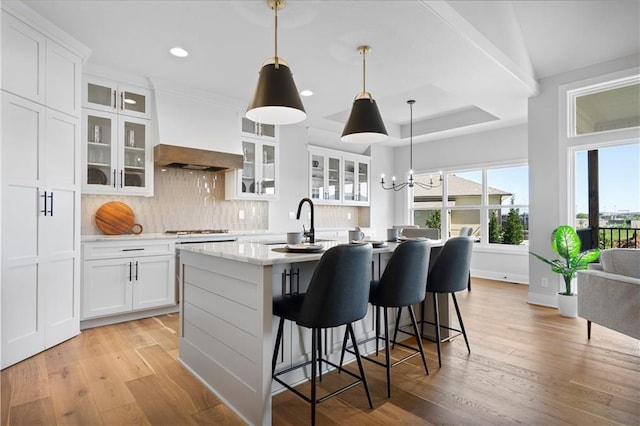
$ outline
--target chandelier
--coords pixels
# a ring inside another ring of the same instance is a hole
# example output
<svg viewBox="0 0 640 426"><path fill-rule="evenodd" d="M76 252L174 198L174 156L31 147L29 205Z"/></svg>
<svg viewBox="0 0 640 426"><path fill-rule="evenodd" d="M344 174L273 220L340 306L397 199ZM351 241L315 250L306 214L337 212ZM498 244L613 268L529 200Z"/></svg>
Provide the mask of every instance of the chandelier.
<svg viewBox="0 0 640 426"><path fill-rule="evenodd" d="M412 140L413 128L412 130L413 122L413 104L417 101L413 100L408 100L407 102L410 107L410 164L409 177L407 181L396 185L395 176L393 176L391 186L385 186L384 174L381 175L381 185L383 189L398 191L403 189L406 187L413 188L415 185L424 189L430 189L441 186L443 181L442 173L440 170L438 182L434 184L432 176L430 178L430 182L426 183L414 180L413 173L413 145Z"/></svg>

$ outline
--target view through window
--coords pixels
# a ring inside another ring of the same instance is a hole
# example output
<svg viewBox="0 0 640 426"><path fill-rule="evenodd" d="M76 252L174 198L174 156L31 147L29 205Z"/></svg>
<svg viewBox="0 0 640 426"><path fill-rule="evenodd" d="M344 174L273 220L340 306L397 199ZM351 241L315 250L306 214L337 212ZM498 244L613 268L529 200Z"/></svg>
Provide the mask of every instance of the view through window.
<svg viewBox="0 0 640 426"><path fill-rule="evenodd" d="M600 248L619 247L631 247L640 248L640 141L636 143L598 148L598 193L599 203L598 216L599 242ZM575 219L574 226L578 229L589 227L588 150L575 152Z"/></svg>
<svg viewBox="0 0 640 426"><path fill-rule="evenodd" d="M485 168L474 170L445 173L443 186L430 189L414 187L413 212L414 224L424 227L440 229L443 236L458 236L462 227L471 227L476 241L487 244L524 245L528 243L529 218L528 205L529 201L528 190L528 168L525 164L516 166ZM416 180L427 183L431 180L430 174L416 176Z"/></svg>

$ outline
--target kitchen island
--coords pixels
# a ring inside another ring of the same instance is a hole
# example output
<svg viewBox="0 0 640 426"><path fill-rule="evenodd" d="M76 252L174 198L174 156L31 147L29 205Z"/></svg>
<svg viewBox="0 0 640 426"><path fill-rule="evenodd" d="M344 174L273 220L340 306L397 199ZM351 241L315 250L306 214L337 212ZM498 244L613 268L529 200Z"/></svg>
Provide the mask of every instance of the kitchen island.
<svg viewBox="0 0 640 426"><path fill-rule="evenodd" d="M272 245L250 242L225 242L212 244L193 244L180 249L181 291L179 350L179 361L250 424L267 425L271 423L271 395L281 389L271 383L271 364L273 345L273 333L278 320L272 316L272 300L274 295L297 291L304 292L322 253L286 253L280 251L285 245ZM307 359L310 349L310 332L286 321L283 342L276 369L282 369ZM328 357L339 359L344 327L325 330L323 346ZM385 247L373 249L371 276L378 277L397 244L389 243ZM371 307L366 317L353 326L358 340L374 336L375 329ZM309 372L301 369L290 374L286 380L294 383L307 380ZM331 241L319 243L327 249L340 243ZM365 348L364 353L373 349Z"/></svg>

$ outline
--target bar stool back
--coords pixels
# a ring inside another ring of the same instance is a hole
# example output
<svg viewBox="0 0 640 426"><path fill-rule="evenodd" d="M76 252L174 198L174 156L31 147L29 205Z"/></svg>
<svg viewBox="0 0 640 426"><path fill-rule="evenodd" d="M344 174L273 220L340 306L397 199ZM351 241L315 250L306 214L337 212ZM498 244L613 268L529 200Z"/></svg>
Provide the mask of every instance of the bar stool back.
<svg viewBox="0 0 640 426"><path fill-rule="evenodd" d="M273 379L297 395L311 404L311 423L315 425L316 404L345 391L361 383L364 385L370 408L374 408L359 353L356 355L360 376L346 370L341 370L358 380L320 398L316 394L316 378L319 369L321 381L322 362L340 369L338 365L322 358L321 335L322 329L346 325L346 330L355 346L355 337L351 323L363 318L367 312L372 254L372 246L367 245L341 245L332 247L324 253L315 269L306 293L287 295L273 299L273 314L280 317L272 363ZM312 329L312 359L276 373L275 368L285 319L296 322L300 326ZM282 380L279 376L311 364L311 397L305 395Z"/></svg>

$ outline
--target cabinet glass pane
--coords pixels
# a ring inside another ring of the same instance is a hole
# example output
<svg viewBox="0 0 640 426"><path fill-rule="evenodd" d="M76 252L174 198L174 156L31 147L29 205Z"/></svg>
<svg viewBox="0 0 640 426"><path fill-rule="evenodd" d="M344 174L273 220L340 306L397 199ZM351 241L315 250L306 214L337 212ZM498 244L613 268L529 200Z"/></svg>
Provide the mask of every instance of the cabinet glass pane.
<svg viewBox="0 0 640 426"><path fill-rule="evenodd" d="M275 137L275 125L269 124L261 124L260 127L260 134L263 136L271 137Z"/></svg>
<svg viewBox="0 0 640 426"><path fill-rule="evenodd" d="M115 141L116 135L112 134L112 121L110 118L89 115L87 118L87 134L85 135L87 147L86 151L87 155L87 184L111 186L113 177L111 172L113 168L112 161L112 145Z"/></svg>
<svg viewBox="0 0 640 426"><path fill-rule="evenodd" d="M145 95L140 94L129 91L123 91L122 94L122 109L129 111L139 112L143 114L146 113L146 99Z"/></svg>
<svg viewBox="0 0 640 426"><path fill-rule="evenodd" d="M263 163L262 164L262 181L259 190L260 194L271 195L275 195L276 184L275 177L275 146L265 145L262 148Z"/></svg>
<svg viewBox="0 0 640 426"><path fill-rule="evenodd" d="M244 159L243 163L242 176L241 191L246 194L255 193L257 189L255 184L256 182L256 144L249 142L243 142L243 153Z"/></svg>
<svg viewBox="0 0 640 426"><path fill-rule="evenodd" d="M247 133L254 134L257 132L256 129L256 123L251 120L247 118L243 117L241 121L242 132Z"/></svg>
<svg viewBox="0 0 640 426"><path fill-rule="evenodd" d="M146 131L146 125L125 121L124 124L124 162L124 187L145 187L145 167Z"/></svg>
<svg viewBox="0 0 640 426"><path fill-rule="evenodd" d="M91 103L115 108L115 96L114 92L111 87L108 87L90 83L88 85L88 102Z"/></svg>
<svg viewBox="0 0 640 426"><path fill-rule="evenodd" d="M355 201L355 180L356 176L355 171L355 162L350 160L344 160L344 201Z"/></svg>
<svg viewBox="0 0 640 426"><path fill-rule="evenodd" d="M369 179L368 164L364 163L358 163L358 189L356 197L357 201L361 201L365 202L368 201L369 185L368 181Z"/></svg>
<svg viewBox="0 0 640 426"><path fill-rule="evenodd" d="M324 157L319 155L312 155L311 166L311 180L312 178L311 187L311 198L314 200L319 200L324 199L324 188L325 170Z"/></svg>
<svg viewBox="0 0 640 426"><path fill-rule="evenodd" d="M325 199L330 200L340 200L340 158L328 158L328 175L327 182L326 195Z"/></svg>

